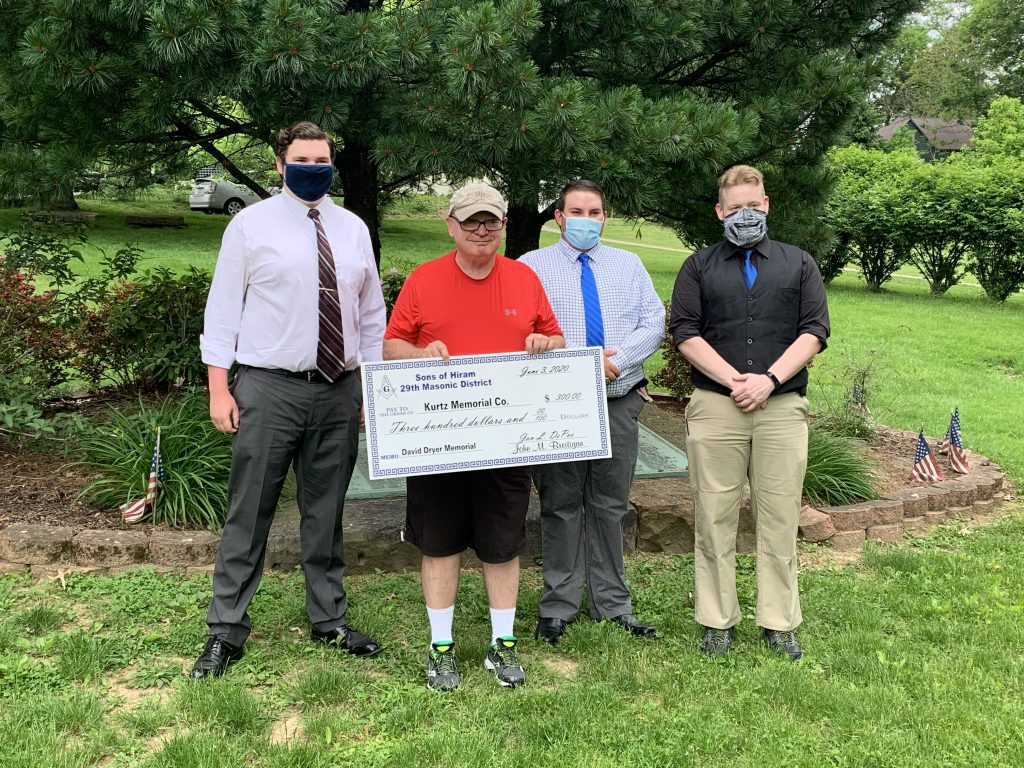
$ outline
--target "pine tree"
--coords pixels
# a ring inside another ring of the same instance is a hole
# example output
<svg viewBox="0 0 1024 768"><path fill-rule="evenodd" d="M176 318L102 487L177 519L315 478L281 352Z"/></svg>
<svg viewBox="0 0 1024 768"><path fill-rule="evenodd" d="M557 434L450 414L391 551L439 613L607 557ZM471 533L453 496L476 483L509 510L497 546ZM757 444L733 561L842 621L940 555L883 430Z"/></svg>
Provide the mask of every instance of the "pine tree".
<svg viewBox="0 0 1024 768"><path fill-rule="evenodd" d="M807 245L822 237L814 212L828 194L819 159L840 133L867 87L866 64L920 0L694 0L491 0L178 0L83 3L72 0L25 0L6 4L0 34L0 188L39 199L69 194L75 176L100 162L128 186L146 184L155 172L181 172L199 149L213 155L236 177L257 190L261 187L217 147L227 136L269 145L276 129L297 119L311 118L339 137L338 173L346 205L368 222L379 254L380 209L397 190L423 179L487 176L504 189L511 202L507 252L514 256L535 245L559 186L580 175L602 183L617 214L669 223L694 245L719 238L713 211L716 174L737 161L759 165L768 172L773 234Z"/></svg>

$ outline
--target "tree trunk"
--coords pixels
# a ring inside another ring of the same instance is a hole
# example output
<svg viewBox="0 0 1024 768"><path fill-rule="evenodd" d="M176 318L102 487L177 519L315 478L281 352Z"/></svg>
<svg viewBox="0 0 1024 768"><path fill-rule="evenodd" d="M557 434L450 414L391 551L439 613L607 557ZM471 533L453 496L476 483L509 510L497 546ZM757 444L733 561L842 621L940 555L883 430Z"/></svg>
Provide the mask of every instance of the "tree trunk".
<svg viewBox="0 0 1024 768"><path fill-rule="evenodd" d="M504 255L515 260L527 252L538 248L540 231L544 223L551 218L547 211L538 212L535 205L525 204L510 204L508 211L508 220Z"/></svg>
<svg viewBox="0 0 1024 768"><path fill-rule="evenodd" d="M79 207L73 193L69 190L62 188L58 188L54 193L50 200L48 201L47 206L50 210L61 211L78 211Z"/></svg>
<svg viewBox="0 0 1024 768"><path fill-rule="evenodd" d="M379 198L380 194L379 169L371 154L370 147L359 139L347 136L343 138L343 145L338 147L335 163L335 167L343 189L345 207L360 217L369 229L372 246L378 270L380 269L381 248L380 233L380 209Z"/></svg>

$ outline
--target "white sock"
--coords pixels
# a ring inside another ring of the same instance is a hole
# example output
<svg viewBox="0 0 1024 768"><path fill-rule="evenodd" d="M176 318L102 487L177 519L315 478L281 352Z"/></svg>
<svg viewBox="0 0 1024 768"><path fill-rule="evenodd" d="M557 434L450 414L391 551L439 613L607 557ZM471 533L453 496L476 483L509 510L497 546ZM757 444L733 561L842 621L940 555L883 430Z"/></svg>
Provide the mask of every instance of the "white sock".
<svg viewBox="0 0 1024 768"><path fill-rule="evenodd" d="M516 608L509 609L500 609L490 608L490 616L492 627L492 643L496 643L499 637L511 637L515 635L513 630Z"/></svg>
<svg viewBox="0 0 1024 768"><path fill-rule="evenodd" d="M455 605L442 609L433 609L429 607L426 608L430 625L431 643L444 642L452 642L453 638L452 634L453 620Z"/></svg>

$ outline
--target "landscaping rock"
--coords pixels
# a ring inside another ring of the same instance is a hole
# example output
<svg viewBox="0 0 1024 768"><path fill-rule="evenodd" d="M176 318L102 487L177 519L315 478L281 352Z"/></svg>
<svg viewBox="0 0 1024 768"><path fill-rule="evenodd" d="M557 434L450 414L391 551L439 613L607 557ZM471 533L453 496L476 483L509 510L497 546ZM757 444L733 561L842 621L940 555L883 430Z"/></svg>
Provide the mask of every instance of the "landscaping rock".
<svg viewBox="0 0 1024 768"><path fill-rule="evenodd" d="M115 566L141 563L147 561L149 538L144 531L87 530L75 535L73 542L73 552L75 561L81 565Z"/></svg>
<svg viewBox="0 0 1024 768"><path fill-rule="evenodd" d="M930 508L930 499L931 493L928 489L918 488L912 488L892 492L884 496L885 499L901 501L903 508L903 513L904 517L919 517L924 515Z"/></svg>
<svg viewBox="0 0 1024 768"><path fill-rule="evenodd" d="M631 496L638 517L637 549L647 552L663 552L671 554L692 553L694 545L694 508L688 480L684 478L667 478L660 480L639 480L634 483Z"/></svg>
<svg viewBox="0 0 1024 768"><path fill-rule="evenodd" d="M21 563L14 563L6 561L0 561L0 575L22 574L29 570L27 564Z"/></svg>
<svg viewBox="0 0 1024 768"><path fill-rule="evenodd" d="M970 506L961 506L951 507L946 510L946 518L967 517L972 516L973 510L973 504Z"/></svg>
<svg viewBox="0 0 1024 768"><path fill-rule="evenodd" d="M980 499L975 501L973 505L973 514L983 514L991 511L994 506L994 501L990 498L986 499Z"/></svg>
<svg viewBox="0 0 1024 768"><path fill-rule="evenodd" d="M861 502L852 504L831 507L829 513L837 531L841 532L854 531L863 531L874 522L874 508L871 502Z"/></svg>
<svg viewBox="0 0 1024 768"><path fill-rule="evenodd" d="M0 559L11 562L31 565L69 561L72 551L72 541L75 535L75 529L64 527L52 527L44 525L23 525L9 527L0 531Z"/></svg>
<svg viewBox="0 0 1024 768"><path fill-rule="evenodd" d="M901 523L904 518L904 504L902 500L882 499L876 499L865 503L869 505L871 512L871 516L867 527L876 526L890 525Z"/></svg>
<svg viewBox="0 0 1024 768"><path fill-rule="evenodd" d="M220 539L218 535L208 531L158 531L151 533L149 544L150 561L156 564L171 566L194 566L211 564L215 561Z"/></svg>
<svg viewBox="0 0 1024 768"><path fill-rule="evenodd" d="M929 525L937 524L943 522L946 518L945 510L940 510L938 511L929 511L924 514L924 518Z"/></svg>
<svg viewBox="0 0 1024 768"><path fill-rule="evenodd" d="M903 524L888 524L869 527L866 532L866 538L876 542L888 543L900 541L902 538L904 529Z"/></svg>
<svg viewBox="0 0 1024 768"><path fill-rule="evenodd" d="M865 540L865 532L862 528L857 530L843 531L838 531L828 540L828 544L835 549L840 550L859 550L862 546Z"/></svg>
<svg viewBox="0 0 1024 768"><path fill-rule="evenodd" d="M819 542L828 540L837 532L830 515L806 505L801 509L798 530L801 537L805 540L811 542Z"/></svg>
<svg viewBox="0 0 1024 768"><path fill-rule="evenodd" d="M931 507L932 511L954 507L971 506L975 500L976 490L976 484L970 481L962 481L958 479L952 479L933 484L933 488L937 489L940 493L931 498Z"/></svg>

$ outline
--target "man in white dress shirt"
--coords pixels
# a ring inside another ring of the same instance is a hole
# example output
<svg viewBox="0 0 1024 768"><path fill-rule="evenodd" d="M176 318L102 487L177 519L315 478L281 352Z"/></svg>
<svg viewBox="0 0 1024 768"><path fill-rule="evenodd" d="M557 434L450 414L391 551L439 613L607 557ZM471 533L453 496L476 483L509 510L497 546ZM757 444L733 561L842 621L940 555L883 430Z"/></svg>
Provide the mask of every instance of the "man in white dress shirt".
<svg viewBox="0 0 1024 768"><path fill-rule="evenodd" d="M357 454L361 390L357 369L361 362L381 359L385 306L367 227L358 217L335 204L328 195L333 174L334 143L316 124L301 122L280 132L275 149L277 168L284 178L284 192L239 212L225 231L207 304L201 345L202 359L208 366L211 419L218 430L234 435L228 493L228 511L214 573L212 599L207 615L209 638L191 673L194 679L221 674L240 657L251 627L247 609L261 578L269 529L289 466L295 466L307 611L313 640L334 645L357 656L373 656L381 650L380 644L349 626L343 576L342 509ZM229 386L228 369L237 362L239 372Z"/></svg>

